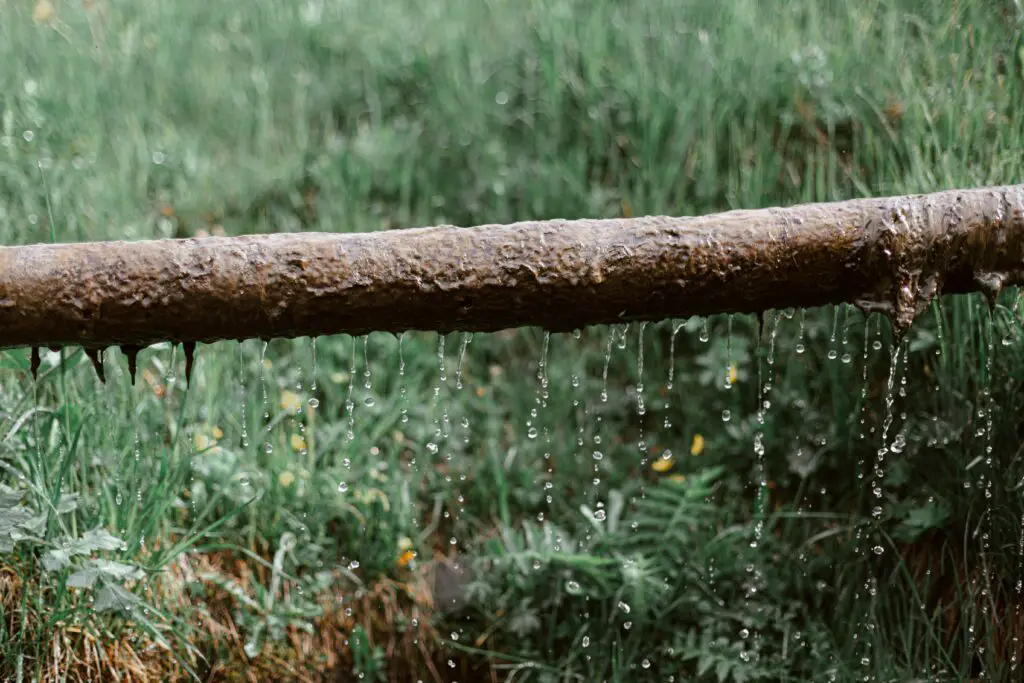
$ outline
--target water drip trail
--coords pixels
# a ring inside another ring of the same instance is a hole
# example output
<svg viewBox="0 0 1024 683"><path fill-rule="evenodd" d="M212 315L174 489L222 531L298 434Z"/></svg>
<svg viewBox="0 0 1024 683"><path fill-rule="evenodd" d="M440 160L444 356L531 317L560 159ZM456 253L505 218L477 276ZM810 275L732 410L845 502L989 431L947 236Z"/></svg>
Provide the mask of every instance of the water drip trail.
<svg viewBox="0 0 1024 683"><path fill-rule="evenodd" d="M473 333L463 333L458 356L458 361L456 373L456 389L462 389L463 385L463 376L464 364L468 349L473 337Z"/></svg>
<svg viewBox="0 0 1024 683"><path fill-rule="evenodd" d="M884 414L881 433L881 445L877 450L872 474L870 499L872 497L871 517L874 529L871 552L880 559L885 552L884 541L880 528L883 512L885 458L892 451L888 441L888 435L894 420L895 387L897 375L902 355L905 364L906 348L909 343L906 339L901 343L895 342L890 351L889 368L884 399ZM866 672L865 680L874 680L875 676L870 671L874 649L874 636L877 628L874 598L877 594L878 586L877 566L872 562L872 572L864 588L871 597L865 608L862 624L866 631L859 633L854 637L864 636L864 653L860 661ZM860 597L859 591L856 598Z"/></svg>
<svg viewBox="0 0 1024 683"><path fill-rule="evenodd" d="M852 356L848 350L849 338L849 320L850 306L844 303L844 317L842 330L841 349L842 353L840 359L843 364L848 364L852 362Z"/></svg>
<svg viewBox="0 0 1024 683"><path fill-rule="evenodd" d="M727 363L725 371L724 389L729 390L733 388L733 369L735 362L733 351L733 315L729 313L727 325Z"/></svg>
<svg viewBox="0 0 1024 683"><path fill-rule="evenodd" d="M545 330L544 334L541 354L537 364L536 376L537 382L534 398L534 405L531 409L529 417L526 422L527 438L534 441L540 433L537 426L538 420L538 412L543 402L546 407L547 381L547 359L551 333Z"/></svg>
<svg viewBox="0 0 1024 683"><path fill-rule="evenodd" d="M351 336L349 370L348 383L345 406L345 414L348 419L346 431L344 437L344 442L349 443L353 441L355 437L354 429L355 421L355 412L354 389L356 381L357 364L356 355L356 337Z"/></svg>
<svg viewBox="0 0 1024 683"><path fill-rule="evenodd" d="M315 336L311 338L311 384L310 388L311 395L317 391L317 339Z"/></svg>
<svg viewBox="0 0 1024 683"><path fill-rule="evenodd" d="M1014 589L1015 596L1014 605L1014 624L1021 624L1021 617L1024 612L1024 512L1019 521L1019 530L1017 548L1017 578ZM1015 672L1020 662L1020 639L1019 634L1020 630L1018 625L1013 631L1010 665L1010 671Z"/></svg>
<svg viewBox="0 0 1024 683"><path fill-rule="evenodd" d="M607 403L608 399L608 378L612 352L612 348L616 338L616 331L614 327L610 329L604 355L604 363L602 375L601 403Z"/></svg>
<svg viewBox="0 0 1024 683"><path fill-rule="evenodd" d="M806 321L806 309L801 309L800 314L800 321L798 337L797 341L795 345L795 350L797 354L803 354L806 348L805 345Z"/></svg>
<svg viewBox="0 0 1024 683"><path fill-rule="evenodd" d="M464 366L469 346L473 337L472 333L462 333L455 376L455 391L461 393L464 389ZM457 482L452 487L452 492L455 497L456 505L451 515L453 528L457 525L462 515L465 511L465 496L461 490L460 485L465 479L465 475L459 474ZM443 416L443 422L445 430L443 436L446 449L445 459L450 464L452 460L452 453L448 443L450 419L449 410L445 408ZM470 442L471 426L468 415L463 415L459 423L462 436L462 444L467 447ZM463 401L464 406L469 401ZM468 412L468 407L462 408ZM458 540L453 536L451 540Z"/></svg>
<svg viewBox="0 0 1024 683"><path fill-rule="evenodd" d="M757 475L753 535L749 545L752 550L758 549L761 543L765 527L766 512L769 506L768 496L769 492L764 442L764 428L766 415L771 406L770 397L774 375L774 360L775 344L782 316L781 312L776 312L772 319L768 350L766 358L767 372L763 373L760 350L764 329L759 325L755 357L757 361L758 383L756 422L753 448L757 464L756 471ZM749 602L756 594L764 580L764 573L760 560L747 567L752 573L745 595L745 601ZM743 653L755 661L759 660L763 639L760 629L754 629L751 651ZM744 639L749 636L749 630L743 629L740 635ZM758 606L758 612L763 613L763 606Z"/></svg>
<svg viewBox="0 0 1024 683"><path fill-rule="evenodd" d="M602 450L602 426L603 418L599 413L595 418L595 423L592 437L593 449L591 453L594 475L592 481L595 499L599 496L600 476L600 464L604 457ZM609 335L605 349L602 388L600 395L600 401L603 405L608 402L609 397L608 390L608 376L613 347L618 337L618 330L613 325L609 330ZM594 506L603 507L603 503L597 501Z"/></svg>
<svg viewBox="0 0 1024 683"><path fill-rule="evenodd" d="M663 424L663 428L667 430L672 427L670 413L672 405L672 392L674 388L675 365L676 345L676 337L679 331L684 327L685 323L677 321L672 323L672 327L670 341L670 354L667 380L665 386L666 396L665 415ZM670 453L667 459L672 457Z"/></svg>
<svg viewBox="0 0 1024 683"><path fill-rule="evenodd" d="M637 412L639 425L638 449L641 456L641 467L646 466L648 459L648 447L645 434L644 423L646 408L644 395L645 391L643 379L644 365L644 333L647 325L646 321L639 324L638 341L638 354L637 358L638 376L635 387Z"/></svg>
<svg viewBox="0 0 1024 683"><path fill-rule="evenodd" d="M371 366L368 355L368 351L369 333L363 339L363 361L364 365L363 376L364 379L363 386L365 393L363 400L363 404L367 407L373 407L376 403L376 399L372 392L372 373Z"/></svg>
<svg viewBox="0 0 1024 683"><path fill-rule="evenodd" d="M405 333L398 334L398 351L399 363L398 372L400 408L400 423L403 424L409 423L408 410L409 405L408 392L405 381L406 364L404 356L404 347Z"/></svg>
<svg viewBox="0 0 1024 683"><path fill-rule="evenodd" d="M983 490L986 499L981 521L973 535L980 535L980 558L983 569L982 574L983 585L981 591L981 622L988 622L993 577L992 572L992 558L991 551L993 482L997 474L993 456L993 417L995 406L991 391L991 380L995 347L994 338L996 331L996 322L991 308L986 323L980 327L986 340L984 349L985 355L981 391L975 416L982 424L976 429L976 436L980 437L984 445L983 468L979 474L978 488ZM972 609L971 625L969 629L969 648L973 648L976 636L974 622L977 617ZM980 677L985 679L984 645L978 647L978 657L981 667ZM977 580L972 579L972 590ZM977 458L968 467L974 464Z"/></svg>
<svg viewBox="0 0 1024 683"><path fill-rule="evenodd" d="M262 421L260 427L260 435L261 445L264 451L268 454L272 452L273 446L269 439L268 425L270 418L269 400L268 395L266 372L267 366L266 352L268 347L268 341L262 341L260 352L260 379L262 395Z"/></svg>
<svg viewBox="0 0 1024 683"><path fill-rule="evenodd" d="M828 360L835 360L838 356L838 352L836 348L836 344L839 320L840 318L840 306L834 306L833 315L833 324L831 334L829 341L829 349L827 353Z"/></svg>
<svg viewBox="0 0 1024 683"><path fill-rule="evenodd" d="M248 432L248 394L246 384L247 368L245 367L244 346L244 342L240 341L238 343L239 367L239 379L241 394L241 445L243 449L247 449L249 445Z"/></svg>
<svg viewBox="0 0 1024 683"><path fill-rule="evenodd" d="M757 484L756 509L757 520L754 530L754 537L750 548L757 548L763 535L765 514L768 506L768 487L767 470L765 461L764 428L767 414L771 406L770 396L773 384L775 344L782 314L776 313L772 322L772 329L769 339L769 347L766 359L767 369L766 377L762 377L762 369L759 352L757 356L758 360L758 402L753 449L756 457L758 480ZM760 347L760 338L757 345Z"/></svg>

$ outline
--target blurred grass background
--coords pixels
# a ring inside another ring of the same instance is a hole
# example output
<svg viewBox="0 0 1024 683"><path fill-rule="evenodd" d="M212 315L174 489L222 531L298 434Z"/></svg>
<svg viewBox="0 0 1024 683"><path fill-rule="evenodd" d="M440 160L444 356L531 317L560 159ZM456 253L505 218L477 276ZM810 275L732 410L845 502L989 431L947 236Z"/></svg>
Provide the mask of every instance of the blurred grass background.
<svg viewBox="0 0 1024 683"><path fill-rule="evenodd" d="M31 381L26 350L3 352L0 380L0 672L5 680L171 679L235 680L800 681L1014 680L1021 655L1020 390L1024 375L1017 293L992 308L973 296L944 300L896 347L886 321L849 308L770 312L759 338L755 319L736 316L548 335L532 330L478 336L417 334L294 340L203 346L191 386L184 386L182 353L166 344L143 351L134 389L120 353L108 354L105 386L77 348L45 354L40 380ZM330 0L246 3L0 0L0 236L4 244L309 230L362 231L439 224L714 211L1017 182L1021 176L1022 13L1015 2L878 0L869 2L565 1L407 3Z"/></svg>

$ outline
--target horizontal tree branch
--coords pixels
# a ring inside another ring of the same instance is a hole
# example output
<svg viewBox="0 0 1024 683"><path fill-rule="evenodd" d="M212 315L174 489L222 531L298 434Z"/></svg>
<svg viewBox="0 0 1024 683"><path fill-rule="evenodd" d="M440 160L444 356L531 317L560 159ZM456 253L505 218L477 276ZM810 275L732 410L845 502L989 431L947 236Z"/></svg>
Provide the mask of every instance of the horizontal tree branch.
<svg viewBox="0 0 1024 683"><path fill-rule="evenodd" d="M33 245L0 248L0 347L81 345L93 350L113 345L136 347L167 340L191 344L223 339L264 338L403 330L488 331L529 325L560 332L595 324L845 303L888 314L902 331L936 294L981 289L994 296L1002 285L1020 283L1024 265L1024 185L724 213L699 217L528 222L460 228L446 226L359 234L310 233L147 241Z"/></svg>

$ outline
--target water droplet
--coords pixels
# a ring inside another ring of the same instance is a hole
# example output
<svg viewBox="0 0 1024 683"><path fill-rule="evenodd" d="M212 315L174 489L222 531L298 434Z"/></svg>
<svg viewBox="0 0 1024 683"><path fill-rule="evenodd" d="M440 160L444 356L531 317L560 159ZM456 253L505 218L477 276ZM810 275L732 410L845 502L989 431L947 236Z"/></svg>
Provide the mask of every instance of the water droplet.
<svg viewBox="0 0 1024 683"><path fill-rule="evenodd" d="M432 442L429 442L426 446L427 449L430 453L435 454L437 453L439 449L436 443Z"/></svg>
<svg viewBox="0 0 1024 683"><path fill-rule="evenodd" d="M604 455L601 451L595 450L592 455L592 456L595 461L599 461L603 459Z"/></svg>
<svg viewBox="0 0 1024 683"><path fill-rule="evenodd" d="M338 484L337 490L341 493L344 493L348 491L349 487L348 483L344 481L343 481Z"/></svg>
<svg viewBox="0 0 1024 683"><path fill-rule="evenodd" d="M577 581L573 580L569 580L566 585L566 588L569 593L575 595L579 594L581 591L581 586Z"/></svg>
<svg viewBox="0 0 1024 683"><path fill-rule="evenodd" d="M374 406L376 402L374 396L366 396L363 401L363 402L366 407L370 407Z"/></svg>
<svg viewBox="0 0 1024 683"><path fill-rule="evenodd" d="M641 667L644 669L649 669L651 665L650 659L644 658L641 663Z"/></svg>
<svg viewBox="0 0 1024 683"><path fill-rule="evenodd" d="M729 422L731 419L731 411L727 409L726 409L721 412L722 421L725 422Z"/></svg>
<svg viewBox="0 0 1024 683"><path fill-rule="evenodd" d="M589 647L590 641L590 637L588 636L584 636L582 640L582 646L585 648Z"/></svg>
<svg viewBox="0 0 1024 683"><path fill-rule="evenodd" d="M538 430L533 426L529 426L527 433L527 437L530 439L535 439L538 435Z"/></svg>
<svg viewBox="0 0 1024 683"><path fill-rule="evenodd" d="M315 409L319 407L320 403L318 399L314 397L312 397L308 400L308 404L310 408Z"/></svg>

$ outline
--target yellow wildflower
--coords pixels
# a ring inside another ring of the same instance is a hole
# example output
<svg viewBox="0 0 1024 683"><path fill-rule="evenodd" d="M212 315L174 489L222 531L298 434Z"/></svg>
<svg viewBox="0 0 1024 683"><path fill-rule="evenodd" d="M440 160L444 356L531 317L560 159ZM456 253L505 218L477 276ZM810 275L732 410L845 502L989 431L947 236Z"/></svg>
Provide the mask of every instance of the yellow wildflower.
<svg viewBox="0 0 1024 683"><path fill-rule="evenodd" d="M738 376L738 369L736 363L730 363L728 370L728 378L729 384L735 384L737 380Z"/></svg>
<svg viewBox="0 0 1024 683"><path fill-rule="evenodd" d="M477 387L475 392L477 396L482 398L482 397L486 395L486 389L483 387Z"/></svg>
<svg viewBox="0 0 1024 683"><path fill-rule="evenodd" d="M198 432L193 437L196 450L203 451L215 444L205 433Z"/></svg>
<svg viewBox="0 0 1024 683"><path fill-rule="evenodd" d="M416 556L416 552L413 550L405 550L398 556L397 561L397 565L401 568L408 566Z"/></svg>
<svg viewBox="0 0 1024 683"><path fill-rule="evenodd" d="M269 358L263 358L262 363L263 367L267 370L271 370L273 365L272 362Z"/></svg>
<svg viewBox="0 0 1024 683"><path fill-rule="evenodd" d="M690 452L692 456L699 456L703 452L705 445L705 439L700 433L696 433L693 437Z"/></svg>
<svg viewBox="0 0 1024 683"><path fill-rule="evenodd" d="M404 536L398 539L398 547L399 553L396 564L400 567L405 567L417 556L413 546L412 540Z"/></svg>
<svg viewBox="0 0 1024 683"><path fill-rule="evenodd" d="M674 465L674 458L672 452L669 450L665 450L661 456L654 460L651 466L653 470L659 473L664 473L671 469Z"/></svg>
<svg viewBox="0 0 1024 683"><path fill-rule="evenodd" d="M218 426L214 426L211 431L213 438L218 440L223 438L224 434L222 430Z"/></svg>
<svg viewBox="0 0 1024 683"><path fill-rule="evenodd" d="M285 470L280 473L278 477L278 480L282 487L286 488L290 486L294 483L295 479L295 475L290 471Z"/></svg>
<svg viewBox="0 0 1024 683"><path fill-rule="evenodd" d="M333 372L330 376L331 381L336 384L342 384L348 380L348 374L343 372Z"/></svg>
<svg viewBox="0 0 1024 683"><path fill-rule="evenodd" d="M681 474L676 474L669 477L670 480L677 483L681 483L685 482L685 476Z"/></svg>
<svg viewBox="0 0 1024 683"><path fill-rule="evenodd" d="M296 393L286 390L281 393L280 404L281 409L291 413L297 413L301 406L301 398Z"/></svg>
<svg viewBox="0 0 1024 683"><path fill-rule="evenodd" d="M290 445L293 450L297 452L301 451L306 450L307 446L306 442L303 436L297 433L293 433L290 437Z"/></svg>
<svg viewBox="0 0 1024 683"><path fill-rule="evenodd" d="M34 20L38 23L47 23L53 20L55 16L55 8L50 0L38 0L34 6L32 15Z"/></svg>

